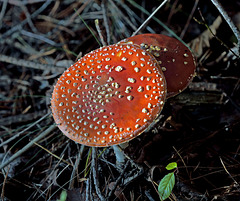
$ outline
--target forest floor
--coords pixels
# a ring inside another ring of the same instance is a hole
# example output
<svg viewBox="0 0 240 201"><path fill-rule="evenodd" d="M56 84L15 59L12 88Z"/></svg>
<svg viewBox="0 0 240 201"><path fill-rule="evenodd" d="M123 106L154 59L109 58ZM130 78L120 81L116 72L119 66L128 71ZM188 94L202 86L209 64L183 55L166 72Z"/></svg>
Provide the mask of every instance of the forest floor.
<svg viewBox="0 0 240 201"><path fill-rule="evenodd" d="M239 42L234 31L211 0L199 1L170 0L163 6L138 33L156 33L177 37L190 47L196 59L196 75L187 89L177 96L167 99L159 121L152 130L146 132L129 142L129 146L123 151L128 158L120 171L116 163L114 153L111 147L94 149L77 144L65 137L57 127L51 115L50 100L54 85L62 73L79 58L92 50L100 48L93 34L100 40L95 21L99 19L99 28L106 43L113 44L132 35L163 1L151 0L134 1L130 0L60 0L28 0L24 1L8 0L0 0L0 193L1 199L5 201L78 200L115 200L126 201L160 200L157 189L162 178L170 172L165 167L172 162L178 163L174 173L176 181L169 200L216 200L223 201L240 200L240 78ZM240 29L240 0L221 1L223 8L233 24Z"/></svg>

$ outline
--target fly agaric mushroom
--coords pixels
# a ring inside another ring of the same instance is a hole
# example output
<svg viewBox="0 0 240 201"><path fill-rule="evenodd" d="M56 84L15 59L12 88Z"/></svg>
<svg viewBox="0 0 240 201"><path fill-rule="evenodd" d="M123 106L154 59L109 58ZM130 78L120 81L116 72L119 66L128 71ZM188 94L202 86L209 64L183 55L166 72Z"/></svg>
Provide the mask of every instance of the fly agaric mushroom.
<svg viewBox="0 0 240 201"><path fill-rule="evenodd" d="M194 58L190 50L186 46L176 39L165 35L157 34L143 34L137 35L120 41L120 43L134 44L139 46L153 55L157 60L164 74L167 84L167 96L168 98L176 95L185 89L189 85L193 78L195 73L195 63Z"/></svg>
<svg viewBox="0 0 240 201"><path fill-rule="evenodd" d="M153 123L160 113L164 104L166 93L166 85L164 76L158 65L156 59L146 51L139 48L134 45L125 44L119 45L118 44L100 48L89 53L80 59L63 73L54 88L51 101L53 117L59 128L66 136L75 141L84 145L101 147L114 145L126 142L134 138L143 132Z"/></svg>

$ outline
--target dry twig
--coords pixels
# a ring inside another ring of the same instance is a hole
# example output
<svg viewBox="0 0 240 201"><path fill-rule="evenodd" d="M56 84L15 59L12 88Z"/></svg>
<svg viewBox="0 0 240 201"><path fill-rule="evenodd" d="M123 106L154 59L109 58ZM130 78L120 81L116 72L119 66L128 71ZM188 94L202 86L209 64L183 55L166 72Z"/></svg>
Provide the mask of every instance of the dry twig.
<svg viewBox="0 0 240 201"><path fill-rule="evenodd" d="M92 171L94 184L96 192L98 196L101 201L106 201L106 199L102 193L100 189L99 180L98 181L99 176L98 178L97 162L97 151L95 147L93 147L92 150Z"/></svg>

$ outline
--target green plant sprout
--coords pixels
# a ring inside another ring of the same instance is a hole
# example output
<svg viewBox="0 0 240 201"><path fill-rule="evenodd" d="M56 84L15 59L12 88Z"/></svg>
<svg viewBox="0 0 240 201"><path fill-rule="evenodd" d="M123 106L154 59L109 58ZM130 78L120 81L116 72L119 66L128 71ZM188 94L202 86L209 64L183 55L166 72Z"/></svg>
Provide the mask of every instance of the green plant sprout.
<svg viewBox="0 0 240 201"><path fill-rule="evenodd" d="M61 192L60 199L56 200L59 201L66 201L67 197L67 192L64 190Z"/></svg>
<svg viewBox="0 0 240 201"><path fill-rule="evenodd" d="M158 186L158 191L160 198L161 201L165 200L169 197L172 192L173 188L175 184L175 177L174 173L176 171L174 171L170 173L169 173L163 177ZM166 167L167 170L172 170L177 168L177 163L175 162L171 162L173 163L169 163Z"/></svg>

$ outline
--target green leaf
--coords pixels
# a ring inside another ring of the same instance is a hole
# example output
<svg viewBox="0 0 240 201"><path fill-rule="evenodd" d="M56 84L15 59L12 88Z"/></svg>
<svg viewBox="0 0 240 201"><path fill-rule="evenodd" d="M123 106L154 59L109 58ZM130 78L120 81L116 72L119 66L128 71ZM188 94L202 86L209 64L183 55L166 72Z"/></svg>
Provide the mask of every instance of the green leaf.
<svg viewBox="0 0 240 201"><path fill-rule="evenodd" d="M177 168L177 163L175 162L171 162L173 163L169 163L166 167L167 170L171 170Z"/></svg>
<svg viewBox="0 0 240 201"><path fill-rule="evenodd" d="M64 190L61 192L60 199L56 200L59 201L66 201L67 197L67 192Z"/></svg>
<svg viewBox="0 0 240 201"><path fill-rule="evenodd" d="M170 173L164 176L164 177L160 182L158 187L158 191L160 196L160 199L163 200L167 199L170 195L175 184L175 176L173 172L171 173Z"/></svg>

